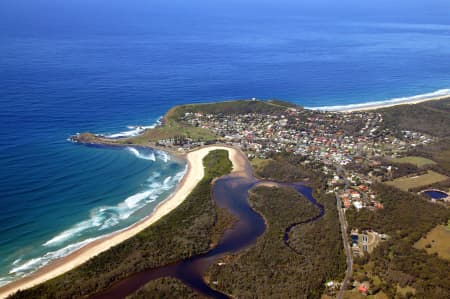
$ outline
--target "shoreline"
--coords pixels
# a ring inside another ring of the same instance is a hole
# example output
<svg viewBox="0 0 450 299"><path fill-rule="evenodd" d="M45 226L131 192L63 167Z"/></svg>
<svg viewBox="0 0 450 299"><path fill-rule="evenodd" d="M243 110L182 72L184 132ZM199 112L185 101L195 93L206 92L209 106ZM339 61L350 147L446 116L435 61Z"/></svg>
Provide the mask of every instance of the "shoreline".
<svg viewBox="0 0 450 299"><path fill-rule="evenodd" d="M362 111L368 111L386 108L402 105L414 105L426 102L433 101L437 101L441 100L450 99L450 94L445 94L447 95L434 96L422 98L412 97L409 99L400 100L378 101L358 104L354 104L338 106L311 107L305 109L316 110L344 113L348 113Z"/></svg>
<svg viewBox="0 0 450 299"><path fill-rule="evenodd" d="M148 227L175 209L182 203L204 176L203 159L210 151L220 149L228 151L229 158L233 165L232 173L238 173L244 171L246 166L242 152L235 148L224 145L213 145L200 148L187 153L183 156L187 163L187 171L178 185L175 191L164 200L156 206L152 213L129 227L105 236L86 245L66 256L56 260L27 276L12 282L0 288L0 298L4 298L20 290L30 288L51 279L61 275L79 266L99 254L134 236Z"/></svg>
<svg viewBox="0 0 450 299"><path fill-rule="evenodd" d="M446 95L448 96L443 96L424 99L416 100L412 100L400 102L396 102L388 103L389 102L377 104L376 102L372 104L368 103L369 104L359 104L360 107L358 107L347 109L340 110L339 112L350 113L348 112L366 111L375 110L379 109L392 107L402 105L414 105L426 102L433 101L437 101L441 100L448 99L450 98L450 96Z"/></svg>

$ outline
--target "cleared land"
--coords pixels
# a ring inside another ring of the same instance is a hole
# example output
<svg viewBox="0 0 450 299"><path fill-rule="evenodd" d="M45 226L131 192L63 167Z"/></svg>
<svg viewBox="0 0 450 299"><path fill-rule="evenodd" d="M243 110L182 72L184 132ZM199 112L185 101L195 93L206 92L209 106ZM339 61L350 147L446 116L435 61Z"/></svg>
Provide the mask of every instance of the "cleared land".
<svg viewBox="0 0 450 299"><path fill-rule="evenodd" d="M167 139L190 139L194 141L199 141L206 142L220 139L220 136L216 136L212 131L183 122L182 118L187 113L221 113L225 115L234 114L241 114L263 112L270 112L283 111L289 107L299 107L297 105L275 100L266 101L252 100L240 100L236 101L228 101L216 103L196 104L183 105L174 107L168 111L164 118L164 126L146 130L144 133L138 136L119 140L118 143L127 144L133 144L146 145Z"/></svg>
<svg viewBox="0 0 450 299"><path fill-rule="evenodd" d="M170 126L161 127L153 129L149 129L145 131L140 135L135 137L124 139L119 141L119 143L126 144L133 144L146 145L150 142L157 142L161 140L173 138L176 139L182 139L189 138L195 141L209 141L217 139L217 137L210 130L202 128L186 126L178 125Z"/></svg>
<svg viewBox="0 0 450 299"><path fill-rule="evenodd" d="M391 162L396 163L402 164L406 163L408 164L412 164L418 167L423 167L429 165L434 165L437 163L427 158L426 158L415 156L409 156L405 157L393 159L392 158Z"/></svg>
<svg viewBox="0 0 450 299"><path fill-rule="evenodd" d="M386 182L387 185L393 186L402 190L407 191L413 188L423 187L450 179L446 176L438 173L434 171L428 171L426 174L417 176L400 177L392 181Z"/></svg>
<svg viewBox="0 0 450 299"><path fill-rule="evenodd" d="M450 260L450 230L447 226L439 225L430 231L425 237L420 239L414 246L415 248L420 249L426 249L427 253L432 254L437 253L440 257L445 259Z"/></svg>

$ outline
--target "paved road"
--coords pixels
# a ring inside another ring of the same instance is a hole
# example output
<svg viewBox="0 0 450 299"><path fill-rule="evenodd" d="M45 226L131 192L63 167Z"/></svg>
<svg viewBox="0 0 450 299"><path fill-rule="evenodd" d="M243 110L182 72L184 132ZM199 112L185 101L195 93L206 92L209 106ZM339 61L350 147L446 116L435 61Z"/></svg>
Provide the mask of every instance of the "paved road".
<svg viewBox="0 0 450 299"><path fill-rule="evenodd" d="M343 211L339 197L338 197L336 193L337 206L341 227L341 231L344 247L346 253L347 259L346 257L347 269L346 274L341 288L337 296L337 299L342 299L343 297L344 292L346 289L350 279L352 275L353 265L353 258L352 254L351 249L347 240L347 225L345 220L344 211Z"/></svg>
<svg viewBox="0 0 450 299"><path fill-rule="evenodd" d="M344 292L347 288L347 286L352 275L353 267L353 257L349 243L347 240L347 224L345 218L344 212L338 195L336 194L337 207L338 211L341 229L342 238L347 258L346 257L347 269L346 274L343 283L339 292L336 299L342 299ZM337 172L342 173L342 169L338 167ZM348 183L345 179L346 187L348 186Z"/></svg>

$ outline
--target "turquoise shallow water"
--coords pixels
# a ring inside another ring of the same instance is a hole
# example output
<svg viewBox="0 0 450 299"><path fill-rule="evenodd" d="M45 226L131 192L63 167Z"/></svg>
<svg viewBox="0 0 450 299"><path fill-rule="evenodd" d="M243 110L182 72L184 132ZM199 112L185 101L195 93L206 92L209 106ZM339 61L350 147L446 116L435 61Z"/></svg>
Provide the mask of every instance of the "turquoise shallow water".
<svg viewBox="0 0 450 299"><path fill-rule="evenodd" d="M174 104L241 98L280 98L310 107L334 106L386 100L434 92L447 93L450 86L450 25L448 1L378 1L372 4L354 0L333 1L319 0L309 4L298 1L200 1L142 1L71 0L63 1L41 0L5 0L0 3L0 284L30 272L43 264L76 248L91 239L129 225L151 211L153 207L173 190L184 163L173 158L166 162L165 155L142 150L99 148L74 145L66 140L69 135L86 131L108 134L133 134L135 125L151 126Z"/></svg>

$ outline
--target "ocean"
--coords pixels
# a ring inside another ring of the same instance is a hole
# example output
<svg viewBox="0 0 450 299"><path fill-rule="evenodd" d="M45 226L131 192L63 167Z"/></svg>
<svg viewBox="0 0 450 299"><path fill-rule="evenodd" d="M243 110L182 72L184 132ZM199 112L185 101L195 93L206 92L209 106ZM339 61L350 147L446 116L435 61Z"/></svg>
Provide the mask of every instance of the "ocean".
<svg viewBox="0 0 450 299"><path fill-rule="evenodd" d="M307 107L342 106L431 94L450 94L450 33L449 2L440 0L416 1L375 1L368 3L354 0L332 1L254 1L178 1L34 0L2 0L0 7L0 285L25 275L97 238L128 226L147 215L176 188L186 169L186 163L163 152L136 148L113 149L104 147L90 147L73 144L66 140L72 134L88 131L116 136L137 134L140 126L153 126L170 107L178 104L248 98L275 98L294 102Z"/></svg>

